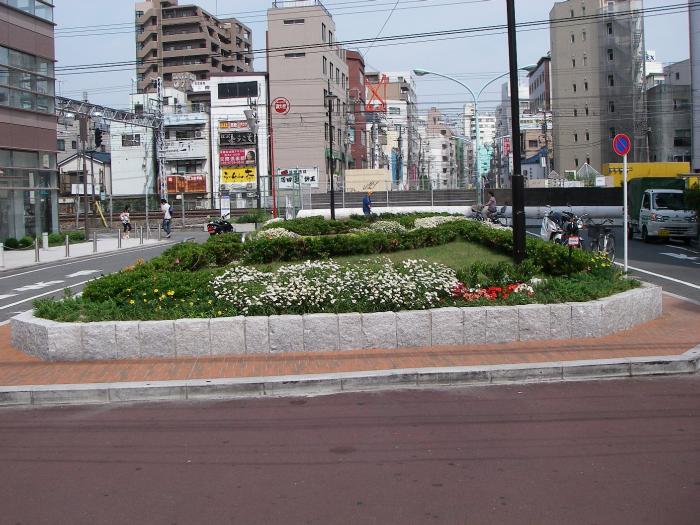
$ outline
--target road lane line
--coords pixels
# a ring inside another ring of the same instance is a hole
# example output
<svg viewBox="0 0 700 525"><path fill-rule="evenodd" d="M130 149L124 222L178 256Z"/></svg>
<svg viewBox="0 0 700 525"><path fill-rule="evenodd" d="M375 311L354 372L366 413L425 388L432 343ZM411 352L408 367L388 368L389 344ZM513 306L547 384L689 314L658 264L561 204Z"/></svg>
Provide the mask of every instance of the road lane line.
<svg viewBox="0 0 700 525"><path fill-rule="evenodd" d="M700 254L700 251L698 251L679 246L675 245L670 245L666 244L665 246L669 248L677 249L690 252L696 254Z"/></svg>
<svg viewBox="0 0 700 525"><path fill-rule="evenodd" d="M671 277L656 273L646 270L628 265L628 269L650 275L667 280L690 287L697 289L700 289L700 285L698 285L684 281ZM613 264L623 267L623 263L616 262Z"/></svg>
<svg viewBox="0 0 700 525"><path fill-rule="evenodd" d="M9 299L7 298L15 297L18 295L16 294L7 294L3 295L0 295L0 300Z"/></svg>
<svg viewBox="0 0 700 525"><path fill-rule="evenodd" d="M49 291L12 303L6 305L0 306L0 310L3 310L41 297L62 291L62 290L87 283L93 279L90 279L76 283L57 289Z"/></svg>
<svg viewBox="0 0 700 525"><path fill-rule="evenodd" d="M147 249L151 249L163 246L165 244L154 244L152 245L147 245L131 248L126 248L120 251L113 251L97 256L93 256L87 255L83 256L79 256L69 262L43 267L6 276L0 276L0 280L7 279L19 276L46 270L70 265L114 256L120 254L136 252ZM169 243L165 243L166 246L176 244L176 242L171 242ZM4 271L12 271L12 269L7 269Z"/></svg>

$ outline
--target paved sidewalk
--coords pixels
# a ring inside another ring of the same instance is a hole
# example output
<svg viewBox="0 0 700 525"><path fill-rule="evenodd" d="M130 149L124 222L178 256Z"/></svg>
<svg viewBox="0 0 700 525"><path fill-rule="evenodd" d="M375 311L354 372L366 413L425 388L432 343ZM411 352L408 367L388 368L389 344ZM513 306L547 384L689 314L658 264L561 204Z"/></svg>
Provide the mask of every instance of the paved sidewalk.
<svg viewBox="0 0 700 525"><path fill-rule="evenodd" d="M364 350L329 353L281 354L230 356L223 357L73 362L45 362L20 352L10 346L10 325L0 326L0 386L40 385L201 380L259 377L267 378L285 376L408 369L500 365L519 365L586 360L605 360L652 356L679 356L700 344L700 306L664 294L664 312L662 317L624 332L600 338L522 342L505 344L445 346L436 348L412 348L397 350Z"/></svg>
<svg viewBox="0 0 700 525"><path fill-rule="evenodd" d="M61 245L46 249L40 248L40 258L39 263L35 262L35 252L34 248L22 250L4 250L4 266L0 266L0 271L28 267L37 264L66 260L65 253L65 246ZM97 252L93 252L94 248L92 240L73 244L70 245L70 259L91 255L95 253L105 253L134 248L141 246L137 232L133 231L130 238L122 240L121 248L119 248L116 235L98 236L97 243ZM150 245L158 243L157 239L144 239L144 245ZM169 240L163 236L162 242Z"/></svg>

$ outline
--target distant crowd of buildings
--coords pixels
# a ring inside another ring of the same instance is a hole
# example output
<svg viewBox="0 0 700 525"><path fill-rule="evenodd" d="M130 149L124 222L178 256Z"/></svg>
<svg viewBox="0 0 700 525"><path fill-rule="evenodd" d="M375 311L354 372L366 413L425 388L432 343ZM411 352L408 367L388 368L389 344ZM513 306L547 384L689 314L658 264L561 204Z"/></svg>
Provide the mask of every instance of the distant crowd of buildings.
<svg viewBox="0 0 700 525"><path fill-rule="evenodd" d="M700 22L696 10L690 10L691 59L663 67L644 46L642 0L567 0L554 3L550 16L550 51L528 68L519 88L521 136L511 137L510 86L502 81L499 105L485 110L470 101L458 113L419 105L414 71L368 71L361 53L342 48L332 16L320 0L277 0L267 12L265 71L253 71L253 35L250 28L235 18L220 19L195 5L179 5L177 0L151 0L135 3L136 51L136 91L129 96L130 115L157 115L157 126L140 126L136 118L113 122L94 113L89 119L60 111L56 123L53 6L45 0L22 3L0 0L0 239L57 230L59 212L80 213L86 191L91 200L142 204L146 195L182 195L190 206L205 208L256 206L257 200L303 199L305 193L329 191L331 180L342 191L348 170L374 170L380 190L447 189L474 187L479 172L485 187L509 187L512 174L512 140L520 141L522 169L529 183L575 179L582 175L605 174L605 166L617 160L611 149L611 138L622 131L632 138L631 162L690 162L693 155L693 89L700 82Z"/></svg>

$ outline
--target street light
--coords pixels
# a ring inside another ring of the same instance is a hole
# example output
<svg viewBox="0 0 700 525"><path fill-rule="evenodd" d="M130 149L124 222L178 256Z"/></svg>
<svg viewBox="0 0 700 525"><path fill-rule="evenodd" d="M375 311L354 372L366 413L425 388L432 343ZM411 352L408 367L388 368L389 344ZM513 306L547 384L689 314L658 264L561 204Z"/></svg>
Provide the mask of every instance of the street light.
<svg viewBox="0 0 700 525"><path fill-rule="evenodd" d="M331 93L330 87L330 81L328 81L328 90L324 100L327 102L328 111L329 145L329 165L330 187L330 214L331 220L335 220L335 198L334 193L335 189L334 184L334 178L333 169L334 165L333 152L333 137L332 120L333 100L339 100L338 96Z"/></svg>
<svg viewBox="0 0 700 525"><path fill-rule="evenodd" d="M477 187L477 204L481 205L483 203L481 170L479 160L480 134L480 129L478 117L478 102L485 89L498 80L509 75L509 72L498 75L487 82L482 86L476 95L471 88L459 80L450 76L421 68L412 70L418 76L432 75L444 78L452 81L464 87L470 94L474 102L474 120L476 129L475 146L475 167ZM531 71L537 66L533 65L529 65L518 69L526 71Z"/></svg>

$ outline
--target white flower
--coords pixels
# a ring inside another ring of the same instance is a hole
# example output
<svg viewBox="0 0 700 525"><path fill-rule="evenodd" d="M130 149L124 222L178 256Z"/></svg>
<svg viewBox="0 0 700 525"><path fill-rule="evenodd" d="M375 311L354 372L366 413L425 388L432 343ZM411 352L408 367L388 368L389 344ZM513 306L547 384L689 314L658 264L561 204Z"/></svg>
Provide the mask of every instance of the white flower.
<svg viewBox="0 0 700 525"><path fill-rule="evenodd" d="M286 238L298 238L302 236L283 228L271 228L269 229L262 230L256 234L256 238L263 238L272 239L285 237Z"/></svg>
<svg viewBox="0 0 700 525"><path fill-rule="evenodd" d="M458 221L466 220L466 217L456 216L434 216L430 217L419 218L414 221L414 229L427 228L434 228L442 224Z"/></svg>
<svg viewBox="0 0 700 525"><path fill-rule="evenodd" d="M406 228L399 223L394 221L386 221L380 220L370 224L370 230L386 233L394 233L405 232Z"/></svg>

